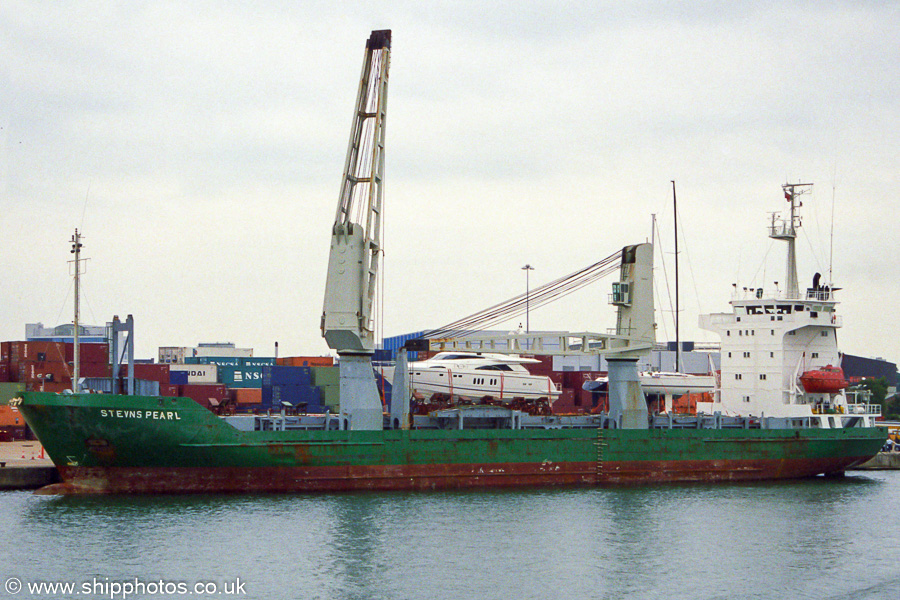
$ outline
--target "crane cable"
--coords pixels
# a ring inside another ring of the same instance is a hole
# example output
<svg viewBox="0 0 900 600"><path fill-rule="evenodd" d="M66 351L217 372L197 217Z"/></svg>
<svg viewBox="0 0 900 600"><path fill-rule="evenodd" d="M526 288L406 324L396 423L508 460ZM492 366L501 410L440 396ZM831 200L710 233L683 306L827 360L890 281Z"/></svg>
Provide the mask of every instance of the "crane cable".
<svg viewBox="0 0 900 600"><path fill-rule="evenodd" d="M619 251L593 264L524 293L436 329L425 332L422 337L429 339L447 337L463 337L523 314L528 310L540 307L560 299L618 270L621 263L621 252Z"/></svg>

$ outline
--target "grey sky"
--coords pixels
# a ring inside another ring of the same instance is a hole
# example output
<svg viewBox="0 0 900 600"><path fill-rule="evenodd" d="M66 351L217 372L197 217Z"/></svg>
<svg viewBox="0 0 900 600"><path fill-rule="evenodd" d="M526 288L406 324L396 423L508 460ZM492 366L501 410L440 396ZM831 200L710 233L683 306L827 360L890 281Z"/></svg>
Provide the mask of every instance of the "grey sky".
<svg viewBox="0 0 900 600"><path fill-rule="evenodd" d="M22 339L25 321L53 325L71 320L68 238L80 226L86 237L85 322L103 323L114 315L135 314L139 356L153 356L157 346L228 340L269 356L277 339L284 354L321 354L328 351L318 332L329 239L365 40L373 28L394 30L387 130L384 328L389 335L437 326L524 291L523 264L533 264L532 286L557 277L650 236L650 213L659 217L667 261L672 262L671 179L676 179L683 230L683 339L716 340L696 327L697 313L727 310L733 283L766 287L783 280L784 248L764 237L769 211L785 209L780 184L812 180L815 193L804 201L804 229L799 242L801 286L828 268L831 201L835 197L834 281L842 290L840 345L845 352L900 360L895 212L898 205L900 10L895 2L636 2L262 3L210 2L58 3L10 1L0 5L0 234L4 243L0 339ZM606 281L531 315L532 329L602 330L615 324ZM659 338L674 337L668 311Z"/></svg>

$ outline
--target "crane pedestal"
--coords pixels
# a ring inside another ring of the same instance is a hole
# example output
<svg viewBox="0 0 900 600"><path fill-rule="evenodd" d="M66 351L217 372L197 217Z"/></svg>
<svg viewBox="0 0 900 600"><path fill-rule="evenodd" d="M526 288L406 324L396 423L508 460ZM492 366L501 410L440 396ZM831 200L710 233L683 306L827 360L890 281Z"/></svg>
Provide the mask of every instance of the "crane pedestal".
<svg viewBox="0 0 900 600"><path fill-rule="evenodd" d="M340 419L341 429L352 430L383 430L383 409L376 386L371 359L371 354L340 354Z"/></svg>
<svg viewBox="0 0 900 600"><path fill-rule="evenodd" d="M640 384L637 368L637 357L614 358L607 355L609 390L609 411L610 417L620 424L621 429L649 429L649 415L646 402Z"/></svg>

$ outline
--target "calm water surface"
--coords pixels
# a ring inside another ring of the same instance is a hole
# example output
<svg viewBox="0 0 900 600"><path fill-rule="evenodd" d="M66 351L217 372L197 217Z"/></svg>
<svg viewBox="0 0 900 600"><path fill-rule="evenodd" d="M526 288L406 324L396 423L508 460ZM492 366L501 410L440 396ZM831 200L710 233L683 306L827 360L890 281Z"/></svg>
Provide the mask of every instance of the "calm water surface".
<svg viewBox="0 0 900 600"><path fill-rule="evenodd" d="M508 491L267 496L49 497L23 492L0 492L0 597L47 598L64 595L9 593L2 585L13 576L25 585L46 581L105 583L121 581L213 582L220 594L191 594L192 598L452 599L645 598L649 599L776 598L894 598L900 593L900 472L851 473L846 479L757 484L672 486L629 489L535 489ZM95 592L71 597L108 598L113 590L94 587ZM129 598L176 597L163 594L132 594ZM226 595L240 578L242 594Z"/></svg>

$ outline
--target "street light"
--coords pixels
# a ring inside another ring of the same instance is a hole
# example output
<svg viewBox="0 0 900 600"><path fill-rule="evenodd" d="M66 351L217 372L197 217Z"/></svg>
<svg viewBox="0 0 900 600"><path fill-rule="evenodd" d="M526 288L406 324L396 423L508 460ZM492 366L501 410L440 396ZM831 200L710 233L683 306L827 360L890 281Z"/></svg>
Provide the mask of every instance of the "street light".
<svg viewBox="0 0 900 600"><path fill-rule="evenodd" d="M527 264L521 268L526 271L526 333L530 333L529 308L530 282L529 279L530 271L535 269L529 264Z"/></svg>

